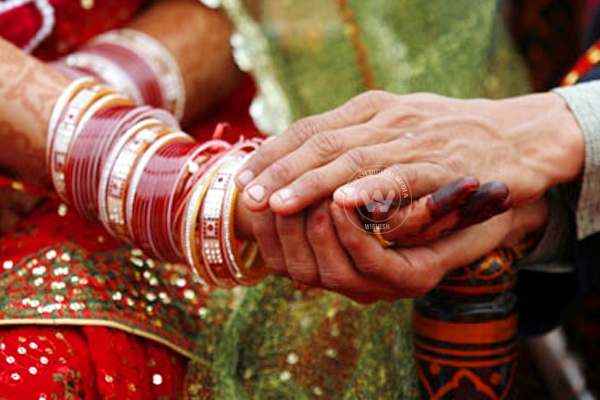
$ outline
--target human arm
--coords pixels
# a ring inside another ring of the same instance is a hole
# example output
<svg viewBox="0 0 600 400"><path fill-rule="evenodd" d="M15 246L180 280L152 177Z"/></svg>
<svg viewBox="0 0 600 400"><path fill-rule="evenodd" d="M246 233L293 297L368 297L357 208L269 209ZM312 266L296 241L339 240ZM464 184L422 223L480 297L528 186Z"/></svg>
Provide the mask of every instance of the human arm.
<svg viewBox="0 0 600 400"><path fill-rule="evenodd" d="M241 76L233 60L230 43L232 28L231 23L223 13L201 5L197 0L162 0L152 4L150 8L128 24L127 28L138 30L157 39L173 57L181 71L184 82L186 97L186 108L183 122L189 122L203 115L228 96L234 88Z"/></svg>
<svg viewBox="0 0 600 400"><path fill-rule="evenodd" d="M226 97L236 85L240 74L233 61L229 41L232 28L228 19L221 13L204 6L193 0L163 0L156 2L121 29L112 30L96 36L84 46L52 64L74 78L86 75L91 75L106 83L127 93L138 103L166 109L173 113L185 123L192 121L203 115ZM162 95L158 96L155 92L159 87ZM187 34L181 34L182 27Z"/></svg>
<svg viewBox="0 0 600 400"><path fill-rule="evenodd" d="M117 45L124 46L122 37L118 35L122 32L132 33L147 41L155 42L159 45L149 46L162 60L174 59L174 66L170 72L181 77L183 84L182 90L177 90L185 107L184 122L195 119L205 114L229 94L239 78L239 72L233 63L229 46L229 39L231 28L229 21L220 13L203 6L196 1L188 0L162 0L154 3L126 26L126 30L114 30L100 37L106 38L113 34ZM128 84L127 75L136 77L140 63L148 62L148 50L142 47L142 51L135 53L142 59L119 64L113 49L103 49L102 55L106 57L112 70L102 69L107 61L97 57L86 61L93 64L95 71L104 71L110 79L111 85L120 89L135 98L130 89L140 92L143 80L132 80L138 85L132 89ZM14 148L22 144L9 142L4 143L4 150L0 156L0 163L5 175L17 180L24 180L43 185L47 184L38 176L42 168L34 164L39 158L20 157L20 153ZM0 233L4 232L20 217L31 210L36 203L35 196L3 188L0 208L2 213ZM96 48L94 44L89 44L61 60L49 64L62 70L87 59L85 51ZM83 70L81 74L94 75L91 70ZM187 34L181 35L181 26L186 28ZM162 106L155 101L153 105ZM95 14L91 14L90 18L95 18ZM118 66L124 68L119 72ZM116 65L118 74L114 71ZM102 80L103 76L97 76Z"/></svg>

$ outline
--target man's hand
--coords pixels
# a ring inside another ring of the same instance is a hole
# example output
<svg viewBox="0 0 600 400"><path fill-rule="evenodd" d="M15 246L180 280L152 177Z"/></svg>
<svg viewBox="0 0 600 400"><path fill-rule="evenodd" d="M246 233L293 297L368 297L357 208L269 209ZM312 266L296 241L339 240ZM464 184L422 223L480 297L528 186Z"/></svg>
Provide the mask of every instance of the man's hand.
<svg viewBox="0 0 600 400"><path fill-rule="evenodd" d="M338 109L299 121L283 134L265 144L237 177L237 184L244 189L243 201L253 211L263 211L269 206L278 215L291 215L332 194L338 188L347 184L354 175L372 165L382 166L407 182L415 199L433 192L445 184L461 176L472 175L483 181L501 181L509 187L513 204L519 206L534 202L551 186L576 179L583 166L584 148L581 131L562 98L553 93L539 94L498 101L486 100L461 100L426 94L400 96L382 92L370 92L357 97ZM361 202L360 194L352 192L351 187L346 186L335 195L336 203L344 208L354 207ZM376 176L370 179L371 191L385 190L388 182Z"/></svg>
<svg viewBox="0 0 600 400"><path fill-rule="evenodd" d="M372 285L376 282L392 288L394 298L419 297L434 288L445 275L457 267L474 262L497 247L512 247L527 234L538 231L544 226L547 216L545 204L541 200L533 204L521 208L513 209L486 222L461 230L428 245L401 249L384 249L377 240L370 235L355 228L352 214L345 213L335 203L330 208L336 235L339 245L343 252L339 254L340 259L336 263L320 264L320 275L328 278L323 285L351 297L357 293L363 294L367 282ZM335 247L337 243L333 240L327 241L324 234L318 238L321 248ZM385 292L370 292L371 299L390 299Z"/></svg>
<svg viewBox="0 0 600 400"><path fill-rule="evenodd" d="M252 216L254 233L267 266L276 274L286 276L306 285L322 287L342 294L362 303L418 296L431 288L451 269L477 259L507 239L506 245L512 245L526 234L541 229L546 219L544 204L540 205L540 212L520 209L495 218L474 233L468 228L469 235L454 232L506 212L510 204L507 187L497 181L480 185L475 178L466 177L448 184L437 191L397 210L388 210L388 215L380 215L378 210L369 215L375 225L382 219L388 227L383 232L384 239L404 248L384 249L382 243L364 230L365 221L359 220L355 209L342 209L327 200L303 212L288 216L276 215L268 210Z"/></svg>

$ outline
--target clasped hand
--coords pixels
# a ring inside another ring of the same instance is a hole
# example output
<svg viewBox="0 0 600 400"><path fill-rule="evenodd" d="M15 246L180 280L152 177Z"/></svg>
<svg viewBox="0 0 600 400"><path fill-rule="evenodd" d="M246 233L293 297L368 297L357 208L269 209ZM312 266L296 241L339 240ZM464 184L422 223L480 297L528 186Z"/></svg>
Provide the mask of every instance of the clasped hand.
<svg viewBox="0 0 600 400"><path fill-rule="evenodd" d="M566 132L579 132L577 125L561 98L554 94L531 95L507 100L461 100L426 94L400 96L382 92L370 92L359 96L337 109L298 121L280 136L266 143L237 177L245 205L254 212L253 229L266 263L274 272L304 283L336 291L361 302L419 296L433 288L446 273L459 266L476 260L498 246L510 246L527 234L544 228L547 211L542 199L546 190L553 185L571 180L581 170L583 143L566 136ZM386 221L384 213L370 213L375 222L385 220L389 228L379 240L359 227L365 225L355 212L381 193L394 193L396 202L405 206ZM399 177L410 188L412 203L407 205L390 174ZM352 180L358 172L376 166L387 172ZM557 158L566 151L572 156L557 163ZM387 241L397 245L387 249L381 244ZM540 146L540 134L550 139Z"/></svg>

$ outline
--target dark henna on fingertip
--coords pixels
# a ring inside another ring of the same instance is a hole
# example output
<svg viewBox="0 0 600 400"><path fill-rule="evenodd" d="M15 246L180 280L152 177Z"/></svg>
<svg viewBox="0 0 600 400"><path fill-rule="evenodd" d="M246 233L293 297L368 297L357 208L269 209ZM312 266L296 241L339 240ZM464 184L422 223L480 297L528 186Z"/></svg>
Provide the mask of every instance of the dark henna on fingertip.
<svg viewBox="0 0 600 400"><path fill-rule="evenodd" d="M465 205L460 211L460 219L457 225L456 229L460 229L475 224L482 222L506 211L510 208L510 204L509 191L507 186L500 182L490 182L481 186L480 190L477 194L467 201Z"/></svg>
<svg viewBox="0 0 600 400"><path fill-rule="evenodd" d="M448 183L430 196L427 202L427 206L430 211L432 221L436 221L453 210L460 208L467 199L475 193L480 186L478 180L473 177L467 176Z"/></svg>

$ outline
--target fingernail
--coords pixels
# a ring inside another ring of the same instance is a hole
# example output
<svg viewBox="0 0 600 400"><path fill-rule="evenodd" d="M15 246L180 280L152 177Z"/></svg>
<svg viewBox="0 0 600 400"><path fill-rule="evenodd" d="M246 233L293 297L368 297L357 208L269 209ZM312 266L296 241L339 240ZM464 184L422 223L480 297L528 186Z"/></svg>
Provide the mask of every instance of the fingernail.
<svg viewBox="0 0 600 400"><path fill-rule="evenodd" d="M293 194L292 190L288 188L284 188L276 192L272 200L277 204L275 205L281 206L285 205L293 196Z"/></svg>
<svg viewBox="0 0 600 400"><path fill-rule="evenodd" d="M265 195L266 192L264 187L259 185L254 185L252 186L246 190L246 193L256 202L260 202L264 199Z"/></svg>
<svg viewBox="0 0 600 400"><path fill-rule="evenodd" d="M239 174L238 177L238 181L244 186L251 182L254 178L254 174L249 170L245 170Z"/></svg>
<svg viewBox="0 0 600 400"><path fill-rule="evenodd" d="M344 198L349 199L354 199L354 198L356 194L356 190L354 186L348 185L350 186L345 186L339 189L338 188L338 192L342 194Z"/></svg>

